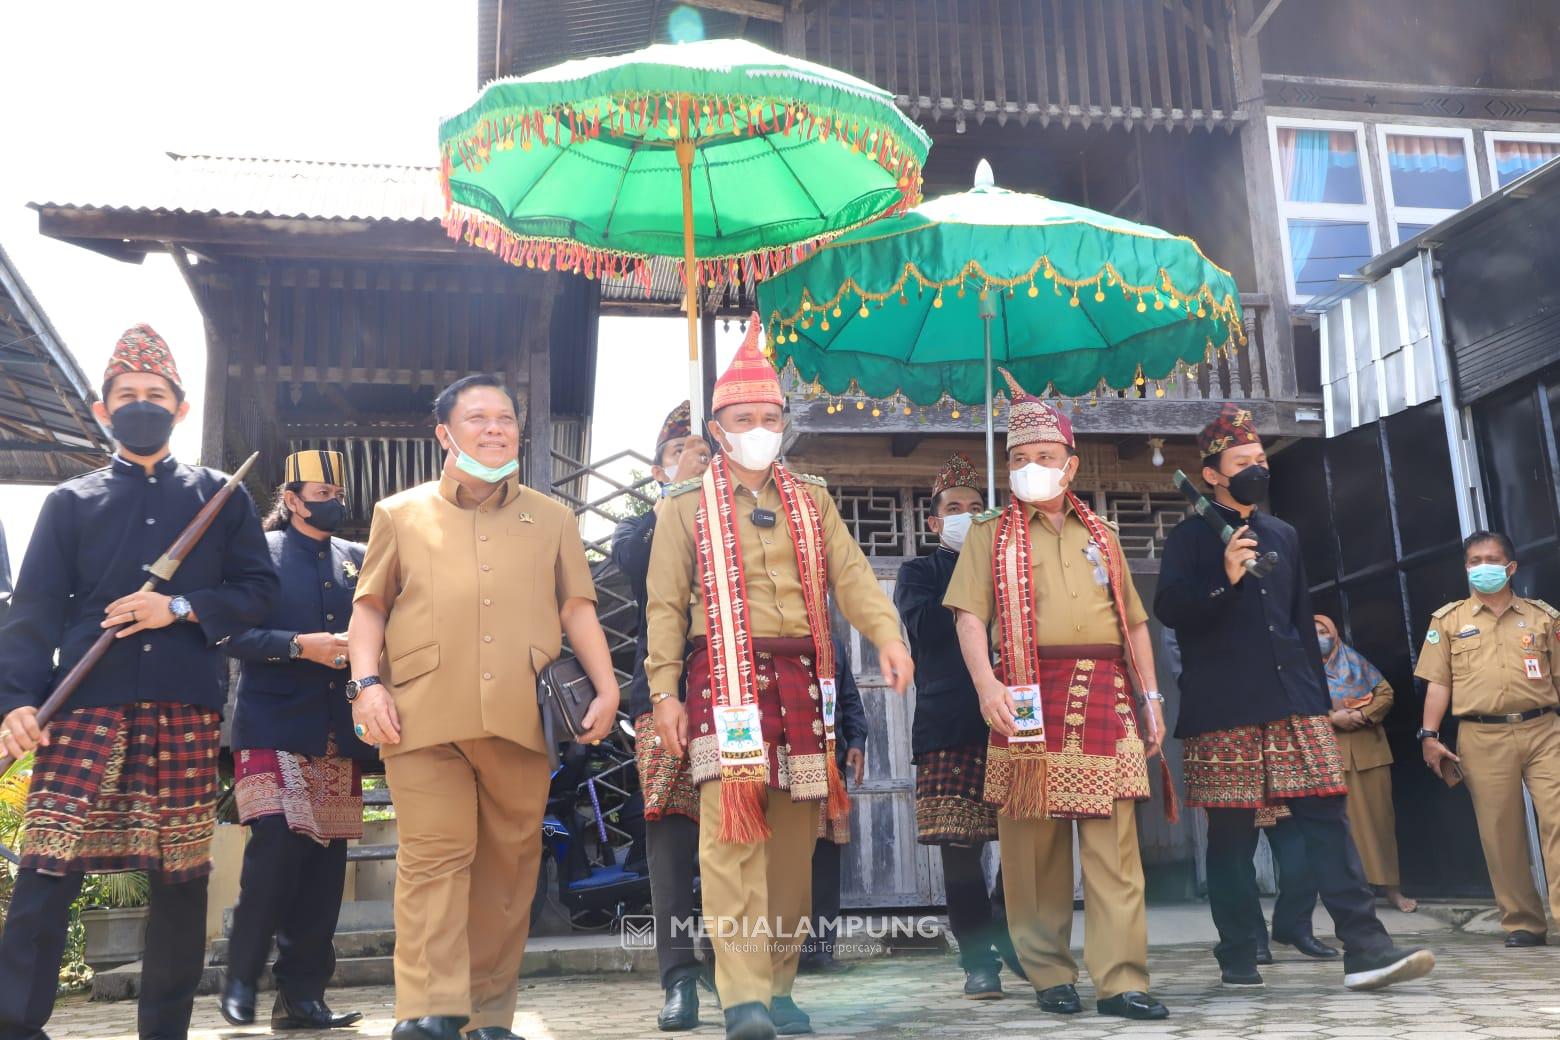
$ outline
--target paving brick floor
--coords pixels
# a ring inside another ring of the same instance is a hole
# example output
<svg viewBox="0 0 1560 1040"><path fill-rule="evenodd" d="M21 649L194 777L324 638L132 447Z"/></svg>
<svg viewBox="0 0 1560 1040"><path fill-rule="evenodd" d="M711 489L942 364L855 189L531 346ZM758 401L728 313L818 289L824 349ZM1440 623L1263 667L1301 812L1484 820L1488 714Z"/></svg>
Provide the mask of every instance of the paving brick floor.
<svg viewBox="0 0 1560 1040"><path fill-rule="evenodd" d="M1560 948L1507 952L1497 937L1439 934L1423 937L1435 946L1440 964L1431 978L1376 994L1355 994L1342 989L1340 965L1308 961L1279 946L1279 964L1265 970L1269 989L1260 995L1222 993L1207 946L1154 948L1151 958L1155 993L1172 1008L1172 1018L1160 1023L1130 1023L1095 1016L1087 977L1080 986L1087 1012L1072 1019L1040 1014L1031 995L1004 976L1011 995L1003 1001L980 1003L960 999L962 977L952 956L907 956L863 963L847 974L826 978L803 976L795 993L820 1035L851 1038L1055 1036L1067 1040L1190 1038L1197 1040L1239 1040L1255 1036L1294 1039L1457 1040L1461 1038L1560 1038ZM584 1040L598 1038L665 1038L653 1026L661 996L651 975L636 974L524 979L515 1030L529 1040ZM49 1031L56 1040L134 1040L134 1003L93 1003L74 998L61 1004ZM299 1040L385 1038L393 1022L392 993L387 987L335 991L330 997L337 1010L361 1010L367 1017L354 1029L322 1034L289 1034ZM198 999L191 1040L236 1040L269 1034L265 1028L233 1029L219 1019L214 997ZM697 1036L720 1037L720 1012L706 1004Z"/></svg>

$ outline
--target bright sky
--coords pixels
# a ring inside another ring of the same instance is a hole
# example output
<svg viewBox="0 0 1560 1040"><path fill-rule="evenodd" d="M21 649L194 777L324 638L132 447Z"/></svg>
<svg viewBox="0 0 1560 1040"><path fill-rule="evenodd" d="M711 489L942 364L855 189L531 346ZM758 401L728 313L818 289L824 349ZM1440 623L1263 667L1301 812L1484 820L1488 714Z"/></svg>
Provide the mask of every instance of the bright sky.
<svg viewBox="0 0 1560 1040"><path fill-rule="evenodd" d="M165 152L432 164L438 118L465 107L475 92L475 4L468 0L434 4L423 0L273 0L263 5L164 0L154 4L55 0L0 8L0 138L15 161L0 168L0 240L92 381L97 381L119 332L137 322L149 322L170 341L192 396L193 412L174 438L175 453L193 461L199 449L205 340L200 315L170 261L159 257L134 266L40 236L30 201L103 202L133 198L136 185ZM593 453L597 459L630 448L646 453L667 410L686 396L685 325L677 320L609 319L602 324ZM0 514L17 567L46 489L0 486ZM726 358L737 342L736 325L722 337Z"/></svg>

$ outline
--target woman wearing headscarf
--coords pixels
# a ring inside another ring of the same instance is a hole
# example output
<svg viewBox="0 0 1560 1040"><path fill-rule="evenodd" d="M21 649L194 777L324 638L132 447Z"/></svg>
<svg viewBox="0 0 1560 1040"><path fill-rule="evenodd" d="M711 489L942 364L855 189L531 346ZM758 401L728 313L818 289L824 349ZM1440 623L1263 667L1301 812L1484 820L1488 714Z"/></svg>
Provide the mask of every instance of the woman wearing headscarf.
<svg viewBox="0 0 1560 1040"><path fill-rule="evenodd" d="M1418 903L1401 894L1390 771L1393 758L1381 724L1393 705L1394 693L1381 672L1341 638L1336 624L1325 615L1315 615L1315 624L1332 702L1330 716L1340 747L1348 790L1347 807L1351 835L1359 853L1368 883L1382 890L1391 904L1402 912L1414 912Z"/></svg>

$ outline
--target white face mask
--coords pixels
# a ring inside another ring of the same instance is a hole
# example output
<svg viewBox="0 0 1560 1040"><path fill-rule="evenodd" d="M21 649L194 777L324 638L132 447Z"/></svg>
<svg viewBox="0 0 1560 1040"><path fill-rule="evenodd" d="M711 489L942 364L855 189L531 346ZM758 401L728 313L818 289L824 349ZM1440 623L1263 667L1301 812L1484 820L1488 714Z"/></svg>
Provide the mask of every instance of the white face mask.
<svg viewBox="0 0 1560 1040"><path fill-rule="evenodd" d="M747 470L763 470L772 464L779 455L782 439L782 433L761 427L757 427L739 434L721 430L729 446L730 460Z"/></svg>
<svg viewBox="0 0 1560 1040"><path fill-rule="evenodd" d="M1030 504L1052 501L1064 492L1064 473L1062 469L1055 469L1031 462L1010 473L1010 487L1014 495L1020 500Z"/></svg>
<svg viewBox="0 0 1560 1040"><path fill-rule="evenodd" d="M973 515L968 513L948 515L942 518L942 531L940 537L943 544L956 552L961 550L973 520Z"/></svg>

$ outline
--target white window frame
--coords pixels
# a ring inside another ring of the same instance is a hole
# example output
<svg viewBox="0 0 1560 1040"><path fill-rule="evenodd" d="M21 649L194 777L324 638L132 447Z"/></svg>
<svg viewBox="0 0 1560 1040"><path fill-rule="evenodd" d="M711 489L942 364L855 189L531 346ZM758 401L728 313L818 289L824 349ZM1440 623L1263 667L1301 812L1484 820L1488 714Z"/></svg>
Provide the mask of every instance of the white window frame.
<svg viewBox="0 0 1560 1040"><path fill-rule="evenodd" d="M1490 178L1491 191L1498 191L1502 186L1499 180L1498 164L1495 143L1500 141L1513 142L1526 142L1560 144L1560 133L1546 132L1486 131L1485 136L1488 169Z"/></svg>
<svg viewBox="0 0 1560 1040"><path fill-rule="evenodd" d="M1372 257L1381 252L1380 235L1373 191L1370 152L1367 147L1364 122L1323 120L1283 116L1275 116L1268 119L1268 132L1275 193L1280 222L1280 240L1290 299L1293 304L1302 304L1314 298L1311 294L1302 295L1297 291L1288 228L1289 218L1345 221L1349 223L1363 223L1368 230ZM1355 134L1363 201L1356 204L1290 202L1285 198L1281 160L1277 137L1280 128L1346 131Z"/></svg>
<svg viewBox="0 0 1560 1040"><path fill-rule="evenodd" d="M1423 224L1431 227L1466 207L1444 208L1402 207L1396 204L1393 192L1387 136L1393 135L1442 138L1459 140L1463 143L1470 190L1470 205L1482 197L1477 173L1473 131L1468 128L1440 126L1424 126L1375 124L1378 159L1385 196L1389 239L1393 246L1400 244L1398 223Z"/></svg>

